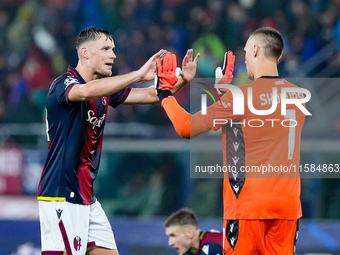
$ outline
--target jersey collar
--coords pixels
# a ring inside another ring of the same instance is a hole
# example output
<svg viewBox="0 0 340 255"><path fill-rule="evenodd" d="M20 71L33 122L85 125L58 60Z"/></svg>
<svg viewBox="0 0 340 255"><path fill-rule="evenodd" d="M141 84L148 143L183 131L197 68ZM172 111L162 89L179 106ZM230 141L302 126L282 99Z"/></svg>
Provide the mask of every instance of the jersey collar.
<svg viewBox="0 0 340 255"><path fill-rule="evenodd" d="M282 77L278 76L260 76L262 77L258 77L260 78L273 79L279 79Z"/></svg>
<svg viewBox="0 0 340 255"><path fill-rule="evenodd" d="M69 65L68 68L68 72L69 72L73 75L77 77L79 79L79 83L81 84L85 84L86 83L85 81L78 72L74 66Z"/></svg>

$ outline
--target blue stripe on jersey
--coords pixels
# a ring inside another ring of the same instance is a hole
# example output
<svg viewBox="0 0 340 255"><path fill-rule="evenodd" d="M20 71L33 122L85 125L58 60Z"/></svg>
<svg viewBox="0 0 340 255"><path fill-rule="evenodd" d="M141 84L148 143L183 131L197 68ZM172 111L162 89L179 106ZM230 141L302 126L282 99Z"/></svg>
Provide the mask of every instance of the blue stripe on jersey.
<svg viewBox="0 0 340 255"><path fill-rule="evenodd" d="M79 204L90 204L94 202L95 198L93 192L93 183L97 176L100 160L104 127L106 120L108 105L115 107L124 102L131 89L124 89L112 95L94 100L78 102L69 102L67 96L70 89L73 85L78 83L82 84L86 83L73 67L69 67L68 72L58 77L52 84L48 93L46 103L48 133L49 139L49 151L42 174L39 186L39 197L65 197L66 201Z"/></svg>

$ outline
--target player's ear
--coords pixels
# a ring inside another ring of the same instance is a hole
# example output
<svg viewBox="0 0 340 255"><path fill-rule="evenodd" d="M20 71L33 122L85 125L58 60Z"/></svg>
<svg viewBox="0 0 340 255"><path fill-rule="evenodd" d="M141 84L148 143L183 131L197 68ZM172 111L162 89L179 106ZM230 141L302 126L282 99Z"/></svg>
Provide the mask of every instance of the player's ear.
<svg viewBox="0 0 340 255"><path fill-rule="evenodd" d="M259 45L255 44L254 43L253 50L253 55L255 59L259 53L260 49Z"/></svg>
<svg viewBox="0 0 340 255"><path fill-rule="evenodd" d="M87 48L88 47L83 46L85 47L83 47L80 49L80 53L84 58L88 58L89 56L88 57L89 53L89 52Z"/></svg>
<svg viewBox="0 0 340 255"><path fill-rule="evenodd" d="M278 58L277 63L280 63L282 59L282 53L281 56Z"/></svg>
<svg viewBox="0 0 340 255"><path fill-rule="evenodd" d="M188 226L186 229L187 234L191 240L192 239L193 239L195 235L195 228L192 226Z"/></svg>

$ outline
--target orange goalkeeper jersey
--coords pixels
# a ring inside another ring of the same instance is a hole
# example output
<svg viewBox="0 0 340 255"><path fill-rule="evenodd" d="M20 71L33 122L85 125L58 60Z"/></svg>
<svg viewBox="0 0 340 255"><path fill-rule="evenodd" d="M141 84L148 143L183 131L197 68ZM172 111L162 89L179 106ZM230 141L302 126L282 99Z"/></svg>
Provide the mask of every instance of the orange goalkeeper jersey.
<svg viewBox="0 0 340 255"><path fill-rule="evenodd" d="M197 113L200 117L211 129L216 130L222 127L223 161L229 170L224 179L223 197L224 203L224 219L296 219L302 217L300 197L300 182L298 170L300 159L300 145L301 133L305 117L304 113L294 104L287 104L286 115L281 115L281 88L296 88L298 87L279 77L262 77L248 85L237 87L243 91L244 99L244 115L233 115L233 100L232 93L228 90L221 98L222 104L213 104L207 108L207 114ZM267 110L276 105L272 105L274 92L277 87L277 106L275 111L268 115L260 115L254 114L255 110ZM303 93L287 93L287 98L304 98ZM252 103L248 103L249 88L252 89Z"/></svg>

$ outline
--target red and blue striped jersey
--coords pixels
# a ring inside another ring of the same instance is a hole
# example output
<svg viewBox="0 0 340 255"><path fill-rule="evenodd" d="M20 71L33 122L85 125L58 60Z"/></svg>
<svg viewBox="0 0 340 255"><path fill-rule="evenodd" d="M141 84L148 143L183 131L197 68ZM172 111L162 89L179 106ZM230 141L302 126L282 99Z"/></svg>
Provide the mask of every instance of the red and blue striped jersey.
<svg viewBox="0 0 340 255"><path fill-rule="evenodd" d="M120 104L124 102L130 92L130 88L124 89L112 95L93 100L77 102L72 102L68 100L68 94L71 88L76 84L84 84L86 83L73 66L69 66L68 71L54 80L49 90L46 101L46 119L49 150L40 180L38 194L38 200L57 201L66 201L78 204L92 204L95 200L93 189L93 183L97 176L98 172L101 154L103 138L103 133L109 105L115 108Z"/></svg>
<svg viewBox="0 0 340 255"><path fill-rule="evenodd" d="M214 230L210 230L208 231L201 231L199 237L199 247L197 253L194 255L221 255L223 254L222 249L223 251L223 236L221 232ZM187 255L193 255L192 253L188 252L184 254Z"/></svg>

